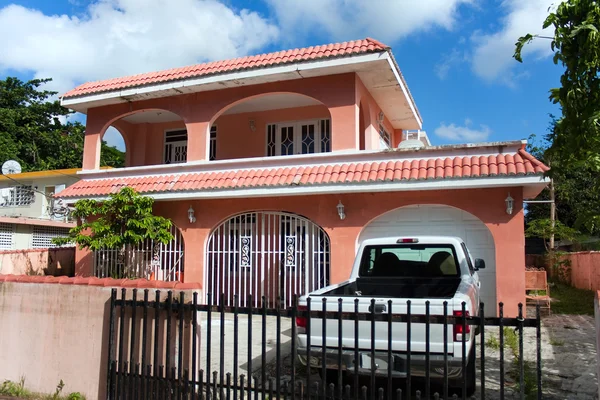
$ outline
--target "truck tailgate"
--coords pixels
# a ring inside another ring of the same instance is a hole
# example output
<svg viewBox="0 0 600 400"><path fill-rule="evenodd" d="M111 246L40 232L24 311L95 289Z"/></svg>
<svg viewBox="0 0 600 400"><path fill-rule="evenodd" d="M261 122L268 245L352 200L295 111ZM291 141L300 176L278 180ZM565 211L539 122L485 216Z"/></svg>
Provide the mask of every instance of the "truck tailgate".
<svg viewBox="0 0 600 400"><path fill-rule="evenodd" d="M407 341L410 341L411 352L426 352L426 323L410 323L411 335L407 336L407 323L392 322L392 352L407 352ZM339 338L342 337L342 348L354 349L356 345L355 333L357 329L355 320L343 319L340 333L338 319L327 318L325 326L326 347L338 348L339 344ZM371 299L364 297L344 297L341 312L355 314L355 300L358 299L358 314L370 316ZM369 350L372 346L372 320L359 320L358 325L358 350ZM429 352L434 353L444 354L444 333L443 324L430 324L430 342ZM375 321L374 328L375 350L388 350L388 321ZM325 308L329 312L337 312L339 308L338 298L330 297L316 297L311 300L311 311L321 311ZM310 321L310 346L321 347L323 342L323 319L313 317ZM454 306L453 300L430 299L430 315L444 316L444 301L448 301L447 310L447 315L452 317ZM410 311L412 315L426 315L426 300L411 299ZM391 309L393 314L407 315L407 299L392 299ZM389 309L389 299L375 299L375 308L378 314L388 315ZM453 336L453 326L448 323L447 332L448 346L446 350L449 354L454 353ZM307 347L307 335L299 335L299 346Z"/></svg>

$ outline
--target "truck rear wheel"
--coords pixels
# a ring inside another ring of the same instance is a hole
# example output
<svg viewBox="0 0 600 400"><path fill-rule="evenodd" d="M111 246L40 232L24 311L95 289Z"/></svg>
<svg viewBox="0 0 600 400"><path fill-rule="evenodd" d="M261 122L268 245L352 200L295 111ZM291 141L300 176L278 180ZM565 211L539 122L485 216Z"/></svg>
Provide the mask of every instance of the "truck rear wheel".
<svg viewBox="0 0 600 400"><path fill-rule="evenodd" d="M466 394L468 397L474 395L476 388L476 363L475 346L472 346L468 356L466 376L466 389L467 393Z"/></svg>
<svg viewBox="0 0 600 400"><path fill-rule="evenodd" d="M466 387L466 396L468 397L472 396L475 392L476 388L476 360L475 349L473 346L467 357L467 364L465 373ZM452 381L451 381L450 385L455 389L462 390L463 386L463 382L462 378L458 378Z"/></svg>

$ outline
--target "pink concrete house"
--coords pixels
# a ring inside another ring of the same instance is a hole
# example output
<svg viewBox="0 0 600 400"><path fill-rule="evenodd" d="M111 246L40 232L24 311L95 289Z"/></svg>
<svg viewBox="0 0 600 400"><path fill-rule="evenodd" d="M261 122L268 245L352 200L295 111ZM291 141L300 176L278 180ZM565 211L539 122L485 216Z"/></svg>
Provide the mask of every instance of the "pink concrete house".
<svg viewBox="0 0 600 400"><path fill-rule="evenodd" d="M358 243L369 236L438 234L461 236L476 257L485 258L488 267L481 271L483 300L490 306L504 301L510 314L516 313L516 303L524 301L524 232L522 200L536 196L546 184L543 174L548 168L526 152L522 141L432 147L423 131L421 117L389 47L375 40L367 39L242 58L84 84L63 95L63 106L88 114L82 180L60 193L68 201L89 198L101 199L127 185L156 199L156 212L175 221L175 239L171 245L140 248L141 259L149 260L140 275L160 279L176 279L202 283L204 293L224 293L226 303L238 294L245 302L249 293L266 297L272 303L280 295L288 305L294 295L347 279ZM127 146L127 168L99 170L100 142L109 125L119 129ZM106 275L111 255L78 252L78 272L82 275Z"/></svg>

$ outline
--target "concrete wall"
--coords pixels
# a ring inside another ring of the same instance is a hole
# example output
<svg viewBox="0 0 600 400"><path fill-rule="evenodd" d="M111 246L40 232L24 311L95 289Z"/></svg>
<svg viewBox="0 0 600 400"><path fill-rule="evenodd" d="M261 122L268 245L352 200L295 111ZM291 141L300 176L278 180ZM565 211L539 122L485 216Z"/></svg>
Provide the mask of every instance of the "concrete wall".
<svg viewBox="0 0 600 400"><path fill-rule="evenodd" d="M74 276L75 268L75 247L63 248L39 249L17 250L0 251L0 274L27 275Z"/></svg>
<svg viewBox="0 0 600 400"><path fill-rule="evenodd" d="M66 385L62 393L79 392L84 394L88 400L105 399L106 380L108 355L107 351L111 286L127 285L131 287L140 287L155 283L134 281L121 281L109 279L96 279L13 276L0 275L0 381L7 380L18 381L22 375L25 379L26 386L29 390L52 394L61 378ZM165 287L176 290L173 296L179 296L178 287L185 290L187 299L192 299L193 289L189 291L190 285L162 283Z"/></svg>
<svg viewBox="0 0 600 400"><path fill-rule="evenodd" d="M563 257L571 262L571 285L577 288L591 290L600 290L600 252L588 252L569 253Z"/></svg>
<svg viewBox="0 0 600 400"><path fill-rule="evenodd" d="M587 290L600 290L600 252L596 251L587 251L585 252L580 252L568 253L561 256L562 259L570 261L571 276L571 285L574 287ZM554 272L548 262L547 257L543 255L526 255L526 261L528 266L544 267L549 272L551 277Z"/></svg>

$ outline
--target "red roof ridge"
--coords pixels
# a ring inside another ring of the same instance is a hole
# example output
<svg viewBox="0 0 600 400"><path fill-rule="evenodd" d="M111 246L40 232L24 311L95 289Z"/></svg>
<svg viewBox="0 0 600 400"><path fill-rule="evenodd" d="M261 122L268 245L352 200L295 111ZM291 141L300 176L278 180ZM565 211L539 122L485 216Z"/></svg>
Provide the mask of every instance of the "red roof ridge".
<svg viewBox="0 0 600 400"><path fill-rule="evenodd" d="M518 149L518 154L529 161L536 166L540 168L545 172L549 171L551 169L543 163L528 152L523 148Z"/></svg>
<svg viewBox="0 0 600 400"><path fill-rule="evenodd" d="M370 37L366 37L365 39L366 41L370 41L374 44L378 46L382 47L386 49L390 49L391 47L375 39Z"/></svg>
<svg viewBox="0 0 600 400"><path fill-rule="evenodd" d="M298 48L233 58L225 60L219 60L162 70L87 82L78 86L62 95L62 98L74 97L87 94L117 90L133 87L138 87L159 82L163 83L204 76L247 70L272 67L278 65L329 58L338 58L383 51L388 51L390 47L372 38L363 39Z"/></svg>

